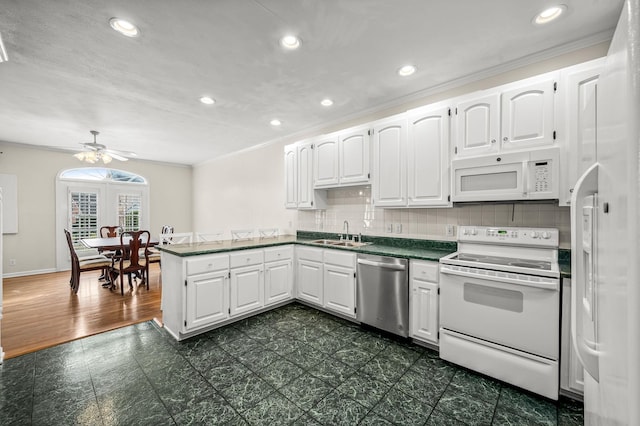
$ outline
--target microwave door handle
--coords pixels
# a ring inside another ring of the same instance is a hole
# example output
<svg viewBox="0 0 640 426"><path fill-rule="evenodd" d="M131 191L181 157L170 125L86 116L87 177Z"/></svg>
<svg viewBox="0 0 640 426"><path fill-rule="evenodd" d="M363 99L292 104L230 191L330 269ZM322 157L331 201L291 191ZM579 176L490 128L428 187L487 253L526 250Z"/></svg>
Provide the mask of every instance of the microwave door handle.
<svg viewBox="0 0 640 426"><path fill-rule="evenodd" d="M524 161L522 162L523 168L522 166L523 174L523 195L526 197L529 191L529 163L528 161Z"/></svg>

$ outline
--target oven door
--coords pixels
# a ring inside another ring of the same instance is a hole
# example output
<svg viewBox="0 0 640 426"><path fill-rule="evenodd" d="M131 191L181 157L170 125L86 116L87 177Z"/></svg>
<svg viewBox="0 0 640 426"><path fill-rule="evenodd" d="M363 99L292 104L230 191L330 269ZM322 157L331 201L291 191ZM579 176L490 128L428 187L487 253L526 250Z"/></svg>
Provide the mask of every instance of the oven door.
<svg viewBox="0 0 640 426"><path fill-rule="evenodd" d="M440 264L440 289L441 327L453 331L557 361L559 354L559 278L540 277L442 264Z"/></svg>

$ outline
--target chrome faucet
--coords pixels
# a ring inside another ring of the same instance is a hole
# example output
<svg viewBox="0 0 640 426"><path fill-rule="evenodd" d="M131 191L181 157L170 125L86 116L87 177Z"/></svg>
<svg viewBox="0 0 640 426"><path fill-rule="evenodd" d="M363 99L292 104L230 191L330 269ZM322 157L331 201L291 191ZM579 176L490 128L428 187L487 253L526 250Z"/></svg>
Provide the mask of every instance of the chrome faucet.
<svg viewBox="0 0 640 426"><path fill-rule="evenodd" d="M346 226L346 234L345 239L349 240L350 239L349 232L349 224L347 220L344 220L343 225L343 230L344 232Z"/></svg>

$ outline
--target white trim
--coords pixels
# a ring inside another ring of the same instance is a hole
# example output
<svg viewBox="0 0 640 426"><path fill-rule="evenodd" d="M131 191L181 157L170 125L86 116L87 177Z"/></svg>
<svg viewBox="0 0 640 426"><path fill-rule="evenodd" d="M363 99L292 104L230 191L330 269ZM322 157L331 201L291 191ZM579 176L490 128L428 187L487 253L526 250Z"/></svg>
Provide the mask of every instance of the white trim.
<svg viewBox="0 0 640 426"><path fill-rule="evenodd" d="M23 271L3 274L3 279L6 278L23 277L21 276L37 275L42 274L59 272L65 270L58 270L55 268L47 268L49 269L44 269L28 271Z"/></svg>

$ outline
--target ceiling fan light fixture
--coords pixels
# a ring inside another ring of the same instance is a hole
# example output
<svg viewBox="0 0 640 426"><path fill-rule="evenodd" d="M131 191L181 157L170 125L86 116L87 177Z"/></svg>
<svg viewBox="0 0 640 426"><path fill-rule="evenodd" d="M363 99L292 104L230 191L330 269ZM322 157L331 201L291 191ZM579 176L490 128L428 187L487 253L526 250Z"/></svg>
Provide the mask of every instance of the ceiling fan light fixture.
<svg viewBox="0 0 640 426"><path fill-rule="evenodd" d="M567 6L563 4L558 5L547 8L536 15L533 20L533 23L537 25L543 25L555 20L561 16L567 9Z"/></svg>
<svg viewBox="0 0 640 426"><path fill-rule="evenodd" d="M116 31L127 37L137 37L140 33L139 29L132 23L126 20L120 18L112 17L109 22L111 27Z"/></svg>

